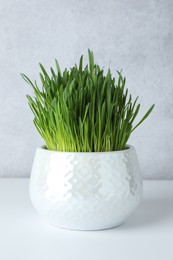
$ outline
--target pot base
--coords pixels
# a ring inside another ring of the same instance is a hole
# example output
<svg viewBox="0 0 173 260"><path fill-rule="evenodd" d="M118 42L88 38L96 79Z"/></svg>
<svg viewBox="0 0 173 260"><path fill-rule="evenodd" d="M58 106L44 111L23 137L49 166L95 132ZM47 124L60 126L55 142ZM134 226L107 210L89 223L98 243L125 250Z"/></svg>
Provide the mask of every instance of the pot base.
<svg viewBox="0 0 173 260"><path fill-rule="evenodd" d="M77 228L73 227L75 228L64 227L49 223L52 225L52 226L58 228L67 230L76 231L102 231L112 229L117 228L122 225L123 225L125 221L122 222L113 226L104 227L96 228Z"/></svg>

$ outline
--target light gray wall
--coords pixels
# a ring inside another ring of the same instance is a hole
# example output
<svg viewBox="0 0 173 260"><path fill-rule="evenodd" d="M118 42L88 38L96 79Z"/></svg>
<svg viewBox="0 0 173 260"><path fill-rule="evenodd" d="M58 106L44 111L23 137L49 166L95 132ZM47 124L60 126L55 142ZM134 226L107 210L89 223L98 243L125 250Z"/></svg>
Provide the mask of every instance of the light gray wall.
<svg viewBox="0 0 173 260"><path fill-rule="evenodd" d="M0 176L14 177L23 176L29 176L36 147L42 144L42 140L34 129L32 122L32 115L28 107L25 95L31 92L30 88L21 80L19 73L23 72L33 79L37 79L39 70L38 63L42 62L48 69L54 62L54 58L57 57L62 67L70 67L79 59L80 54L87 54L87 49L91 48L95 54L96 61L106 67L111 66L113 74L122 68L127 78L127 86L134 96L140 95L141 116L152 103L156 104L155 110L148 120L139 128L134 133L130 141L137 149L143 176L147 178L173 178L173 0L167 0L82 0L52 0L48 1L44 0L0 0Z"/></svg>

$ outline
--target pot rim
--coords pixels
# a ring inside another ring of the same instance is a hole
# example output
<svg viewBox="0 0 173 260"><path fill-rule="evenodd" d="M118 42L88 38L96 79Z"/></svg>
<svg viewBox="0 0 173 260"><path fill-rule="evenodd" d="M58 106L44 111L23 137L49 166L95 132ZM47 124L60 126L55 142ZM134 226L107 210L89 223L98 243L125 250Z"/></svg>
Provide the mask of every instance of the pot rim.
<svg viewBox="0 0 173 260"><path fill-rule="evenodd" d="M89 154L102 154L117 153L125 153L129 152L133 150L135 150L135 148L131 145L127 144L126 146L127 148L123 150L112 151L98 152L76 152L62 151L48 150L45 145L43 145L37 148L37 150L41 150L46 152L60 154L60 153L67 154L86 154L84 155Z"/></svg>

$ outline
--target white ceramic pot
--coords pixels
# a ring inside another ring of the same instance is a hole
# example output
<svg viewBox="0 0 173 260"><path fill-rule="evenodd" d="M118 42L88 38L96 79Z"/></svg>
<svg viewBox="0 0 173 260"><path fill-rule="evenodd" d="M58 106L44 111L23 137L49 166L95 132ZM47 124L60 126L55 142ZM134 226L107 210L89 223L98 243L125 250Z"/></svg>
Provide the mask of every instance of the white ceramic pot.
<svg viewBox="0 0 173 260"><path fill-rule="evenodd" d="M82 153L70 152L60 152L52 151L42 148L37 149L33 165L30 182L30 195L32 203L42 217L52 224L59 227L80 230L94 230L105 229L115 227L123 223L126 219L135 209L141 200L142 194L142 183L138 161L134 147L128 146L126 150L111 152L86 152Z"/></svg>

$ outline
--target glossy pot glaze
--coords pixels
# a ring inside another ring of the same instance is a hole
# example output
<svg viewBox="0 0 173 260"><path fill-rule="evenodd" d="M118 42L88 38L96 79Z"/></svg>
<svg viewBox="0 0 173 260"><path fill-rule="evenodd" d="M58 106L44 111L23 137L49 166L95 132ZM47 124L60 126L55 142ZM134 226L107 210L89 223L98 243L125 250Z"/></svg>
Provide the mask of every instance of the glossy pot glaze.
<svg viewBox="0 0 173 260"><path fill-rule="evenodd" d="M111 228L119 225L124 222L129 215L133 212L141 200L142 194L142 182L138 160L134 147L128 146L126 150L111 152L95 152L91 153L61 152L52 151L42 148L37 149L33 165L30 182L30 195L32 203L41 216L53 225L64 228L80 230L95 230Z"/></svg>

